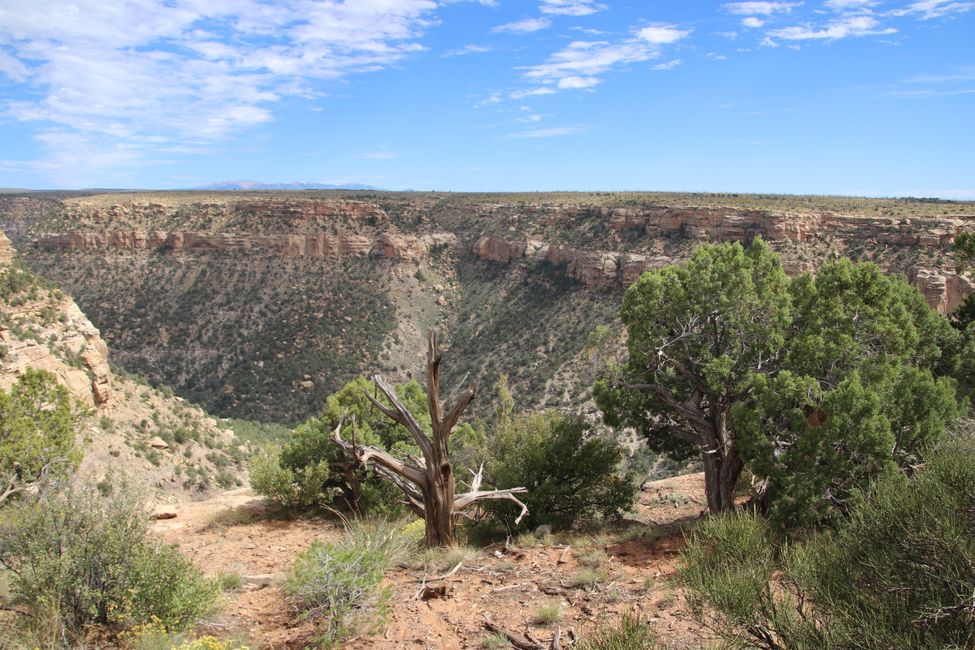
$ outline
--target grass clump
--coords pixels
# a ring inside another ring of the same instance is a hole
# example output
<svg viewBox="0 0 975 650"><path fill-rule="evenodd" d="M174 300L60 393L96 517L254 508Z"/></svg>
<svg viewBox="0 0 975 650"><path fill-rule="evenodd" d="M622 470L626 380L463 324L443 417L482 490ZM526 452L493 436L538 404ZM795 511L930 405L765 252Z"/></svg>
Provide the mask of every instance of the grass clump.
<svg viewBox="0 0 975 650"><path fill-rule="evenodd" d="M583 640L578 646L579 650L652 650L658 647L652 630L638 616L631 613L623 614L618 624L601 623L589 638Z"/></svg>
<svg viewBox="0 0 975 650"><path fill-rule="evenodd" d="M496 633L491 633L482 638L479 647L483 650L504 650L512 647L507 639L504 635Z"/></svg>
<svg viewBox="0 0 975 650"><path fill-rule="evenodd" d="M564 612L561 602L550 602L541 606L536 610L532 620L535 624L547 626L553 625L562 619Z"/></svg>
<svg viewBox="0 0 975 650"><path fill-rule="evenodd" d="M460 563L468 564L478 559L481 554L480 550L472 546L458 545L451 547L432 547L423 549L410 564L413 568L422 569L431 573L443 573L452 569Z"/></svg>
<svg viewBox="0 0 975 650"><path fill-rule="evenodd" d="M17 504L3 512L0 530L0 563L9 573L12 604L25 612L18 630L23 641L33 646L48 648L73 647L89 625L122 628L154 621L169 630L181 630L211 610L220 587L206 577L172 546L158 544L149 534L150 521L142 507L142 499L123 487L104 498L92 487L51 489L38 497Z"/></svg>
<svg viewBox="0 0 975 650"><path fill-rule="evenodd" d="M608 574L602 570L591 568L582 568L572 575L569 583L570 587L584 589L592 591L608 579Z"/></svg>
<svg viewBox="0 0 975 650"><path fill-rule="evenodd" d="M238 572L222 572L217 575L216 580L223 592L231 592L239 590L243 585L243 578Z"/></svg>
<svg viewBox="0 0 975 650"><path fill-rule="evenodd" d="M358 633L371 633L379 630L385 624L389 591L380 587L384 572L392 566L403 561L416 546L401 533L401 527L388 521L356 522L350 525L341 539L335 542L316 542L307 550L299 554L284 586L289 603L297 610L303 619L314 619L324 627L318 640L320 647L331 648Z"/></svg>

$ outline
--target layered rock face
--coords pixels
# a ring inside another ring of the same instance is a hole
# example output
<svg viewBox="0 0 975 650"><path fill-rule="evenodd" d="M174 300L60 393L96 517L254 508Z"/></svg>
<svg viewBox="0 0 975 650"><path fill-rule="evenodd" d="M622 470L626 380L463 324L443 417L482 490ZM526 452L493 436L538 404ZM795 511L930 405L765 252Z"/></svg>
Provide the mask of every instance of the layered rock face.
<svg viewBox="0 0 975 650"><path fill-rule="evenodd" d="M0 265L8 264L14 260L14 250L9 239L0 231Z"/></svg>
<svg viewBox="0 0 975 650"><path fill-rule="evenodd" d="M624 288L636 281L643 272L681 261L696 243L707 241L749 241L759 235L782 252L784 269L791 275L814 270L831 256L802 260L793 258L789 245L805 245L810 251L826 241L869 246L868 257L875 258L881 267L890 272L905 272L921 291L929 305L945 314L958 307L975 289L971 278L957 275L951 263L935 267L900 263L882 258L889 249L911 250L916 258L925 252L947 256L956 233L973 227L968 219L929 219L919 220L819 214L804 214L718 208L649 208L594 209L589 211L590 216L600 219L607 230L628 234L638 245L643 239L654 249L660 240L678 238L686 243L682 255L663 255L653 252L628 252L587 249L534 240L509 239L497 236L479 237L471 247L473 255L479 259L502 263L523 259L549 264L589 289Z"/></svg>
<svg viewBox="0 0 975 650"><path fill-rule="evenodd" d="M117 250L205 253L216 252L253 252L291 258L341 259L346 257L372 255L392 259L415 260L425 259L433 247L454 245L457 237L449 233L437 233L419 236L396 234L383 234L375 238L361 235L314 235L286 234L254 235L189 231L172 232L131 230L94 232L71 231L41 236L36 243L41 247L54 250L99 252Z"/></svg>
<svg viewBox="0 0 975 650"><path fill-rule="evenodd" d="M51 372L66 386L74 398L88 407L109 405L112 397L112 376L108 362L108 349L99 332L85 316L74 301L55 290L42 289L27 293L29 297L25 299L13 295L10 302L0 299L3 318L0 322L0 342L4 352L0 360L0 387L8 389L27 368L35 368ZM11 272L9 264L14 255L6 237L0 233L0 274Z"/></svg>

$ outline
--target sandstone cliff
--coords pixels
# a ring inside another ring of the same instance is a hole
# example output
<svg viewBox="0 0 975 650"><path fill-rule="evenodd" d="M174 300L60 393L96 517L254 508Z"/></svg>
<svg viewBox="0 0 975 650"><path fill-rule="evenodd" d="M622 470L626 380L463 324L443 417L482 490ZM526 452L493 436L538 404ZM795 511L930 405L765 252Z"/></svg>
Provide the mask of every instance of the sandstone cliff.
<svg viewBox="0 0 975 650"><path fill-rule="evenodd" d="M84 455L78 475L95 483L123 478L135 485L163 495L201 495L218 484L213 479L223 473L223 488L241 483L244 473L240 462L246 449L231 431L221 428L203 412L177 398L125 377L114 376L109 367L108 348L98 331L72 299L43 278L10 265L15 255L8 239L0 232L0 275L5 288L0 298L0 388L7 390L28 367L52 373L68 390L79 410L78 443ZM174 437L175 431L185 431L181 446Z"/></svg>
<svg viewBox="0 0 975 650"><path fill-rule="evenodd" d="M728 195L533 194L511 195L339 192L217 194L188 192L67 197L0 197L0 226L8 227L26 266L49 276L75 298L103 333L117 364L173 386L181 394L220 414L295 423L319 411L327 395L357 374L379 370L401 380L422 364L416 357L426 329L437 326L454 346L450 372L488 386L504 371L527 406L568 407L585 400L591 381L591 364L580 351L596 323L618 326L619 297L644 271L685 259L701 242L744 241L761 235L781 254L786 271L794 275L840 257L872 261L915 282L932 308L949 313L974 289L970 278L957 276L950 248L956 233L975 228L975 204L833 197L763 197Z"/></svg>

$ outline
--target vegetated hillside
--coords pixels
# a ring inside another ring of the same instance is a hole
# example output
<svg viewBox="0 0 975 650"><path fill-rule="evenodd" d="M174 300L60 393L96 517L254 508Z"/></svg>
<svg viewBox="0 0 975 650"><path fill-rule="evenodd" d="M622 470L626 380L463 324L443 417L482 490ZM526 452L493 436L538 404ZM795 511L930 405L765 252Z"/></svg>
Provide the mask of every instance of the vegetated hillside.
<svg viewBox="0 0 975 650"><path fill-rule="evenodd" d="M939 311L951 311L973 288L968 276L957 276L949 245L956 233L975 226L975 203L779 196L594 193L558 194L448 194L339 192L169 192L66 196L0 196L0 223L23 250L24 264L50 277L73 295L101 330L119 365L167 385L218 414L294 423L320 410L326 396L357 374L379 370L400 381L422 366L423 336L431 326L441 329L451 353L449 385L466 378L488 389L500 373L508 373L523 407L576 405L586 402L595 367L583 347L597 324L616 325L621 291L644 271L684 258L699 242L766 238L781 253L790 274L817 268L823 261L841 256L875 260L886 270L907 275Z"/></svg>
<svg viewBox="0 0 975 650"><path fill-rule="evenodd" d="M49 280L16 267L8 240L0 233L0 388L8 389L28 367L50 372L68 389L78 409L78 443L84 455L78 475L107 490L121 479L163 497L201 497L216 488L227 489L244 483L244 461L250 453L249 446L201 410L166 390L155 389L129 375L111 371L106 343L75 303Z"/></svg>

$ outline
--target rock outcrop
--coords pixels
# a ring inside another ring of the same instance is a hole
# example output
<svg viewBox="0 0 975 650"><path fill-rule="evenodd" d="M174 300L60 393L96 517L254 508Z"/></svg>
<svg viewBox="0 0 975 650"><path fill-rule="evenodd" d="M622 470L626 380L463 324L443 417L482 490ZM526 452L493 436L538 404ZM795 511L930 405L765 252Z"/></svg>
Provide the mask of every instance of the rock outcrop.
<svg viewBox="0 0 975 650"><path fill-rule="evenodd" d="M386 233L374 238L362 235L273 234L257 235L187 231L172 232L131 230L91 232L71 231L45 235L36 240L36 244L43 248L58 251L88 251L93 252L132 251L156 251L162 253L220 253L239 252L297 258L340 259L350 257L372 255L390 259L417 261L424 260L435 248L452 246L456 243L456 236L450 233L435 233L421 236Z"/></svg>
<svg viewBox="0 0 975 650"><path fill-rule="evenodd" d="M681 257L672 257L640 253L583 250L571 247L534 241L527 248L525 241L518 240L508 241L499 237L481 237L471 247L472 254L478 259L505 264L522 258L537 262L544 262L589 289L626 288L637 280L643 272L682 261ZM944 314L949 313L962 304L967 296L975 292L975 285L970 278L957 275L953 270L921 267L911 267L908 272L909 279L918 287L929 306ZM945 235L930 236L922 233L904 234L904 240L912 242L911 246L927 246L943 248L952 240L955 230ZM809 261L794 260L787 257L783 261L783 267L788 274L794 276L807 271L814 271L818 265ZM881 261L880 266L889 272L897 270Z"/></svg>
<svg viewBox="0 0 975 650"><path fill-rule="evenodd" d="M15 253L10 241L4 233L0 232L0 265L10 264L14 260Z"/></svg>

